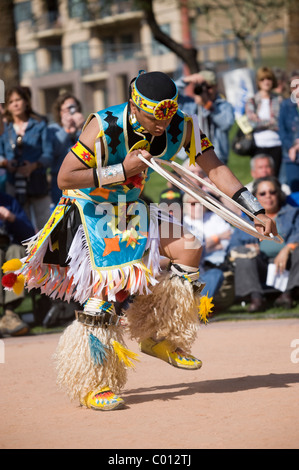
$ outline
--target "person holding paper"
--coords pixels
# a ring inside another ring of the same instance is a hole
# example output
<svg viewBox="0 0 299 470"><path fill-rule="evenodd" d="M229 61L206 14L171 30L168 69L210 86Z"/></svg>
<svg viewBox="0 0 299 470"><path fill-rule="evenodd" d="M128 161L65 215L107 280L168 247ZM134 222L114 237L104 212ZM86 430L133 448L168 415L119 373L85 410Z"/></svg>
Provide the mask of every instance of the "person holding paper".
<svg viewBox="0 0 299 470"><path fill-rule="evenodd" d="M247 310L252 313L265 310L266 302L263 294L269 265L275 264L275 274L285 276L285 271L289 269L289 275L285 291L276 299L275 304L286 308L291 308L293 303L293 293L295 288L299 286L299 208L286 204L286 196L281 189L280 183L276 177L272 176L257 179L254 183L252 192L260 203L265 208L266 214L276 222L278 232L284 240L284 244L279 244L266 240L260 242L255 238L239 229L235 229L230 242L229 249L235 264L235 296L241 298L250 297L250 303Z"/></svg>

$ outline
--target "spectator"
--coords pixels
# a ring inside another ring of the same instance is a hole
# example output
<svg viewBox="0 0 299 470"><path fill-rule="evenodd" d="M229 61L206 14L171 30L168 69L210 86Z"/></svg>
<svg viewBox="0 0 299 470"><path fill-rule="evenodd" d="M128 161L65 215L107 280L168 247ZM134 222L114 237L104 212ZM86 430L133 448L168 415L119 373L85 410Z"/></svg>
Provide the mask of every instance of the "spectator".
<svg viewBox="0 0 299 470"><path fill-rule="evenodd" d="M32 225L18 201L12 197L0 191L0 258L1 266L7 261L17 258L19 259L25 257L25 250L21 243L24 240L34 235L34 230ZM28 325L22 321L18 315L13 311L21 304L24 299L24 290L19 293L4 289L1 282L0 296L4 314L0 320L0 336L16 336L26 334L29 329ZM2 282L2 269L0 273Z"/></svg>
<svg viewBox="0 0 299 470"><path fill-rule="evenodd" d="M246 102L245 110L249 123L253 129L253 133L255 144L254 154L265 153L272 156L275 166L275 176L278 177L282 158L281 142L278 130L278 120L280 105L283 98L272 91L276 86L276 79L272 70L267 67L262 67L257 72L257 82L258 92Z"/></svg>
<svg viewBox="0 0 299 470"><path fill-rule="evenodd" d="M273 67L273 71L275 76L276 82L276 86L273 91L284 98L286 98L289 96L288 75L286 71L278 67Z"/></svg>
<svg viewBox="0 0 299 470"><path fill-rule="evenodd" d="M50 137L53 145L53 162L51 168L51 196L53 204L57 205L62 193L57 184L57 175L62 162L65 156L78 139L84 123L84 117L81 112L81 104L77 98L72 94L68 92L61 93L54 103L53 110L54 118L56 122L50 125L49 128Z"/></svg>
<svg viewBox="0 0 299 470"><path fill-rule="evenodd" d="M280 108L279 119L279 132L282 143L283 155L283 165L285 170L286 178L292 192L299 192L299 115L298 111L299 103L299 70L291 73L290 82L291 96L283 101Z"/></svg>
<svg viewBox="0 0 299 470"><path fill-rule="evenodd" d="M237 214L237 215L241 215L241 211L237 208L235 204L231 203L229 199L225 198L218 193L216 186L214 191L209 187L204 184L199 183L197 179L193 178L188 174L187 176L191 179L196 186L201 185L201 188L208 193L218 200L226 207ZM210 185L215 186L212 182L207 176L206 174L199 165L189 165L189 160L184 160L183 166L189 171L204 180Z"/></svg>
<svg viewBox="0 0 299 470"><path fill-rule="evenodd" d="M203 293L214 297L219 290L224 279L222 268L225 261L228 243L232 233L232 227L225 220L202 205L196 200L186 193L183 198L183 221L184 225L196 238L198 242L198 246L203 245L203 253L201 263L201 278L206 284Z"/></svg>
<svg viewBox="0 0 299 470"><path fill-rule="evenodd" d="M283 273L286 269L290 271L287 288L275 301L276 306L291 308L293 301L292 295L295 288L299 286L299 208L291 206L285 203L286 195L282 192L279 180L272 175L256 180L253 187L253 193L264 208L267 215L276 221L278 232L284 240L284 244L278 244L273 241L264 240L260 242L255 238L238 229L234 231L229 246L230 250L235 249L235 291L236 297L245 298L250 295L250 304L247 310L251 313L264 310L266 306L264 294L264 289L269 263L274 263L278 274Z"/></svg>
<svg viewBox="0 0 299 470"><path fill-rule="evenodd" d="M235 120L233 108L218 91L216 74L212 71L208 70L204 70L199 73L193 74L183 78L176 82L179 92L179 106L184 112L191 115L194 114L198 115L199 121L199 125L202 131L213 143L215 151L218 157L223 163L227 164L229 155L229 142L228 133ZM183 95L184 88L191 82L194 87L194 94L193 98Z"/></svg>
<svg viewBox="0 0 299 470"><path fill-rule="evenodd" d="M270 155L264 154L257 154L251 159L250 163L251 175L253 180L246 185L247 189L251 192L255 180L267 176L274 176L275 168L273 159ZM288 196L291 192L290 187L286 184L282 184L281 187L284 193Z"/></svg>
<svg viewBox="0 0 299 470"><path fill-rule="evenodd" d="M25 210L36 231L40 230L46 223L50 215L50 201L46 171L51 164L52 150L46 123L44 119L39 119L32 111L30 101L28 94L23 87L16 86L9 90L6 95L4 132L0 137L0 154L6 159L2 161L7 170L7 179L6 192L16 198Z"/></svg>

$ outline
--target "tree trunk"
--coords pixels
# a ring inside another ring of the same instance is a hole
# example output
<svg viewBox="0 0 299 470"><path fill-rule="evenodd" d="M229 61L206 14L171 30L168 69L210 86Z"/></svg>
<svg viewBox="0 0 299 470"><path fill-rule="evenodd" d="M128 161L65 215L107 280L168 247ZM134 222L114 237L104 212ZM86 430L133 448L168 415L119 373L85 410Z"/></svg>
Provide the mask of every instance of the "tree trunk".
<svg viewBox="0 0 299 470"><path fill-rule="evenodd" d="M149 0L145 2L140 0L136 2L140 8L144 11L145 17L148 24L155 39L167 47L179 57L180 57L187 66L191 74L199 71L199 65L197 61L197 49L190 47L185 47L181 44L175 41L170 37L162 31L157 22L153 10L153 0Z"/></svg>
<svg viewBox="0 0 299 470"><path fill-rule="evenodd" d="M19 64L18 55L16 47L16 43L15 28L13 10L13 0L1 0L0 30L0 77L3 81L6 88L19 84Z"/></svg>
<svg viewBox="0 0 299 470"><path fill-rule="evenodd" d="M289 12L288 19L289 25L287 37L288 46L287 51L287 70L290 71L297 69L299 69L299 30L298 26L299 22L299 5L297 1L293 1L289 8Z"/></svg>

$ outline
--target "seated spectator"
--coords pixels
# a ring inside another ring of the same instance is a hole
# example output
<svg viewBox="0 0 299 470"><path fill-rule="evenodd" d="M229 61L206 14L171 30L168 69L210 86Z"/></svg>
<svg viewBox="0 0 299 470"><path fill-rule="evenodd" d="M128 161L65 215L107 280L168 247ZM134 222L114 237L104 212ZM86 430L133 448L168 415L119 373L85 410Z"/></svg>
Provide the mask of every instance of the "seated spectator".
<svg viewBox="0 0 299 470"><path fill-rule="evenodd" d="M53 147L53 162L51 168L51 196L53 204L56 206L60 198L62 193L57 184L57 177L59 169L63 160L71 148L79 138L84 122L84 117L81 111L81 104L77 98L72 94L68 92L59 95L54 103L53 110L54 118L56 122L49 125L49 132Z"/></svg>
<svg viewBox="0 0 299 470"><path fill-rule="evenodd" d="M16 199L0 191L0 260L1 266L7 261L15 258L20 259L25 256L25 250L21 242L34 235L34 230L24 211ZM29 329L28 325L22 321L18 315L13 311L21 304L24 299L24 289L21 293L17 294L12 291L4 289L1 282L0 295L4 313L0 320L0 336L14 336L23 335L27 333ZM1 268L0 275L2 282L2 270Z"/></svg>
<svg viewBox="0 0 299 470"><path fill-rule="evenodd" d="M249 312L263 311L266 307L266 303L264 295L264 289L267 275L268 265L274 263L278 274L283 273L286 269L290 271L286 291L279 295L275 302L276 306L282 306L286 308L291 308L293 303L293 292L299 285L299 208L286 203L286 197L277 178L269 176L254 181L253 193L264 208L267 215L276 221L278 232L284 240L283 245L270 240L260 240L236 228L229 243L229 249L234 258L235 270L235 296L241 298L250 298Z"/></svg>
<svg viewBox="0 0 299 470"><path fill-rule="evenodd" d="M32 111L30 99L26 90L19 85L8 90L6 94L4 131L0 137L0 155L5 159L0 163L7 169L7 177L6 192L17 199L24 209L37 232L43 228L50 216L50 202L49 191L46 170L51 166L52 152L52 148L48 133L47 125L44 119L40 118Z"/></svg>
<svg viewBox="0 0 299 470"><path fill-rule="evenodd" d="M275 171L275 167L273 158L269 155L265 154L257 154L251 159L250 163L251 175L253 180L245 185L249 191L252 191L254 180L268 176L274 176ZM291 192L290 187L286 184L282 184L281 187L282 191L288 196Z"/></svg>
<svg viewBox="0 0 299 470"><path fill-rule="evenodd" d="M257 86L258 90L254 97L252 97L246 102L245 111L250 125L253 129L253 135L255 143L255 148L254 155L264 153L271 155L274 161L275 169L275 176L278 177L281 164L282 156L281 140L278 130L278 119L280 106L282 98L273 91L276 86L276 78L272 70L267 67L260 67L257 72Z"/></svg>
<svg viewBox="0 0 299 470"><path fill-rule="evenodd" d="M202 185L197 179L193 178L188 174L187 176L196 186L200 185L203 190L208 193L218 200L226 207L237 214L237 215L241 215L241 211L237 208L235 204L231 203L230 200L220 195L215 187L215 191L203 183ZM183 166L189 171L199 177L210 185L215 186L202 169L199 165L190 165L188 160L184 160Z"/></svg>
<svg viewBox="0 0 299 470"><path fill-rule="evenodd" d="M208 292L209 296L214 296L219 290L222 284L224 278L223 271L223 266L226 258L227 248L232 232L232 227L218 215L211 211L187 194L183 196L183 221L184 225L196 238L203 247L203 253L200 266L201 272L200 277L202 281L206 283L204 294Z"/></svg>
<svg viewBox="0 0 299 470"><path fill-rule="evenodd" d="M280 108L279 119L279 132L282 143L283 159L283 166L285 173L287 182L290 187L292 192L299 192L299 116L298 112L299 98L299 71L294 71L291 75L290 82L291 86L290 93L291 96L283 101Z"/></svg>

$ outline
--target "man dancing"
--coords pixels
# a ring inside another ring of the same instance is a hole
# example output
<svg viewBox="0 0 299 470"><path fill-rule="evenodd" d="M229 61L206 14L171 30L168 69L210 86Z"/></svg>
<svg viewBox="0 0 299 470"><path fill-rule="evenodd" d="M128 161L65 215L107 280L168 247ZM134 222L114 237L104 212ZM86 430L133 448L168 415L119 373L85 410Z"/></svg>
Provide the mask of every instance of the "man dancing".
<svg viewBox="0 0 299 470"><path fill-rule="evenodd" d="M139 342L141 351L161 359L178 368L197 369L203 364L191 354L191 348L195 339L201 316L205 318L204 299L199 295L204 285L200 282L198 268L202 249L190 247L190 240L179 225L179 236L172 223L167 237L162 235L163 217L151 209L139 197L150 172L147 166L137 155L149 159L153 156L171 160L183 146L193 164L198 163L217 187L255 214L259 214L266 227L255 225L264 234L277 233L274 223L264 215L263 209L256 200L216 156L211 143L203 134L197 138L200 132L192 118L178 109L176 84L165 74L160 72L141 72L131 83L129 101L90 115L77 142L66 156L58 176L58 185L63 191L63 196L45 227L27 246L27 255L15 273L18 277L22 276L27 288L39 287L42 292L52 297L79 302L83 310L76 312L76 319L62 334L56 353L58 383L65 388L71 399L79 399L81 404L96 410L110 410L125 405L119 394L127 379L126 371L138 357L124 346L122 316L117 313L115 305L128 297L133 300L126 311L126 326L130 335ZM161 276L159 265L161 255L169 259L168 271Z"/></svg>

